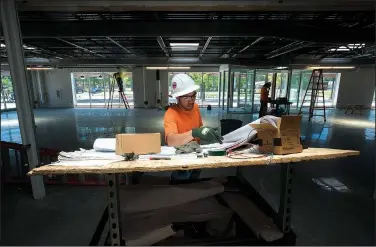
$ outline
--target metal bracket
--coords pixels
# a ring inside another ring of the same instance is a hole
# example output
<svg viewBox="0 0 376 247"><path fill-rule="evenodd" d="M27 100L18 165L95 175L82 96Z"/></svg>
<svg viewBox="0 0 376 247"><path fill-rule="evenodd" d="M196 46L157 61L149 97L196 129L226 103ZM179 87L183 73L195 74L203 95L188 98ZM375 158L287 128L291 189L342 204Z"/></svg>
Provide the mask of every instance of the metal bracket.
<svg viewBox="0 0 376 247"><path fill-rule="evenodd" d="M290 232L291 216L291 205L292 201L291 198L292 186L291 188L292 183L293 173L293 168L291 168L291 163L285 163L287 164L282 164L281 179L280 203L278 213L280 217L280 226L284 234Z"/></svg>
<svg viewBox="0 0 376 247"><path fill-rule="evenodd" d="M120 217L119 184L119 178L117 174L107 174L106 176L106 180L108 188L108 207L110 235L110 241L112 246L120 246L122 242L121 230L120 221Z"/></svg>

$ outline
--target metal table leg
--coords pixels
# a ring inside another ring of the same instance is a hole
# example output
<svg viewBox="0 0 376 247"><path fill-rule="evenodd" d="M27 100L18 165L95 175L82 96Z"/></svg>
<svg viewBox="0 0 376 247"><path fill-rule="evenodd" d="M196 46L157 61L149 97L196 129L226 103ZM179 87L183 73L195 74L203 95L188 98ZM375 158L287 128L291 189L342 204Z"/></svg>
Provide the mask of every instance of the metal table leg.
<svg viewBox="0 0 376 247"><path fill-rule="evenodd" d="M108 209L109 219L110 237L110 241L112 246L119 246L122 244L120 213L119 189L119 175L117 174L107 174L106 176L106 180L108 188Z"/></svg>
<svg viewBox="0 0 376 247"><path fill-rule="evenodd" d="M290 232L291 214L291 201L292 203L291 196L292 188L293 168L291 167L292 163L285 163L287 164L282 164L281 177L281 181L280 202L279 209L278 213L280 218L280 226L283 232L286 233Z"/></svg>

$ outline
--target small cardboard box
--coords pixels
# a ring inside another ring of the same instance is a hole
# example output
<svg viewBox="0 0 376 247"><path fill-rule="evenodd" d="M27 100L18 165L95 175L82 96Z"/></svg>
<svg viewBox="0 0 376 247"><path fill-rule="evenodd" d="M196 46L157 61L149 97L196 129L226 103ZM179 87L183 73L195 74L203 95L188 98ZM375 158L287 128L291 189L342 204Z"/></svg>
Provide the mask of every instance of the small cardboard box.
<svg viewBox="0 0 376 247"><path fill-rule="evenodd" d="M299 153L303 151L300 139L300 127L302 116L298 115L296 116L283 116L277 120L277 127L274 126L268 123L254 124L249 125L258 131L257 132L260 147L263 147L267 152L271 152L274 154L286 154Z"/></svg>
<svg viewBox="0 0 376 247"><path fill-rule="evenodd" d="M139 134L116 134L116 154L121 155L127 153L144 154L161 153L161 137L160 133L141 133Z"/></svg>

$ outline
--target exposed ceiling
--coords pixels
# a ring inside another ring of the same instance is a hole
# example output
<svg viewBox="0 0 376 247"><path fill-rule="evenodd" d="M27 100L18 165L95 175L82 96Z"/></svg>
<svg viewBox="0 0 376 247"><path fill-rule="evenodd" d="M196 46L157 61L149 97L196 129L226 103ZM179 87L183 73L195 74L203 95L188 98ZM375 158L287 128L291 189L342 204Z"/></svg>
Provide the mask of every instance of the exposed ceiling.
<svg viewBox="0 0 376 247"><path fill-rule="evenodd" d="M345 10L351 11L360 10L370 10L374 8L374 0L317 0L313 1L295 0L218 0L214 1L198 0L187 0L183 1L171 0L154 0L150 1L138 0L93 0L89 1L85 0L18 0L20 11L69 11L73 12L86 11L109 11L113 12L134 11L224 11L289 11L293 10L298 11L314 11Z"/></svg>
<svg viewBox="0 0 376 247"><path fill-rule="evenodd" d="M256 62L274 64L290 63L294 59L329 59L338 58L357 61L366 59L370 60L375 57L375 11L369 6L374 6L374 1L337 0L315 1L309 5L303 1L292 0L274 1L147 1L84 1L60 0L54 1L31 0L19 2L19 15L26 57L31 61L40 61L34 58L46 58L56 64L74 64L75 60L81 63L91 63L84 60L98 61L103 60L108 62L120 59L125 62L137 59L144 62L156 60L158 65L162 62L181 61L188 59L205 64L211 63L221 64L225 63L244 64ZM201 11L156 11L173 8L177 9L183 6L188 10L201 6ZM121 11L121 8L136 9L144 5L144 11ZM187 47L173 47L174 43L189 43ZM284 6L285 11L272 11L277 6ZM5 47L1 47L1 56L6 57ZM225 9L227 11L213 11L213 7ZM263 11L248 11L252 6ZM325 11L313 11L308 9L325 9ZM120 10L114 10L112 6L119 6ZM189 60L175 64L187 64ZM232 11L239 10L240 5L244 7L242 11ZM93 10L102 4L102 8Z"/></svg>

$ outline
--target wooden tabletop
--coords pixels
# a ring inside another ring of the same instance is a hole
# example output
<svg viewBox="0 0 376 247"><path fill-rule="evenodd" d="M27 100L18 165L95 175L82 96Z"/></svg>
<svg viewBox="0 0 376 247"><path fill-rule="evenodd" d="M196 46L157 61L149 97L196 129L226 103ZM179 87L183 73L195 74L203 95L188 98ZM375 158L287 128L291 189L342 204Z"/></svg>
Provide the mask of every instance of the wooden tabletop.
<svg viewBox="0 0 376 247"><path fill-rule="evenodd" d="M47 165L31 170L28 174L29 176L36 175L63 174L86 174L93 173L97 174L116 173L141 172L158 172L163 171L186 170L198 169L215 168L234 167L260 165L274 164L296 162L312 160L317 160L341 158L351 156L356 156L360 154L358 151L321 148L309 148L300 153L285 155L274 155L272 158L268 157L248 158L236 159L225 157L216 157L214 156L205 158L178 160L149 160L121 161L115 162L108 165L100 166L94 166L90 167L86 166L73 166L51 165Z"/></svg>

